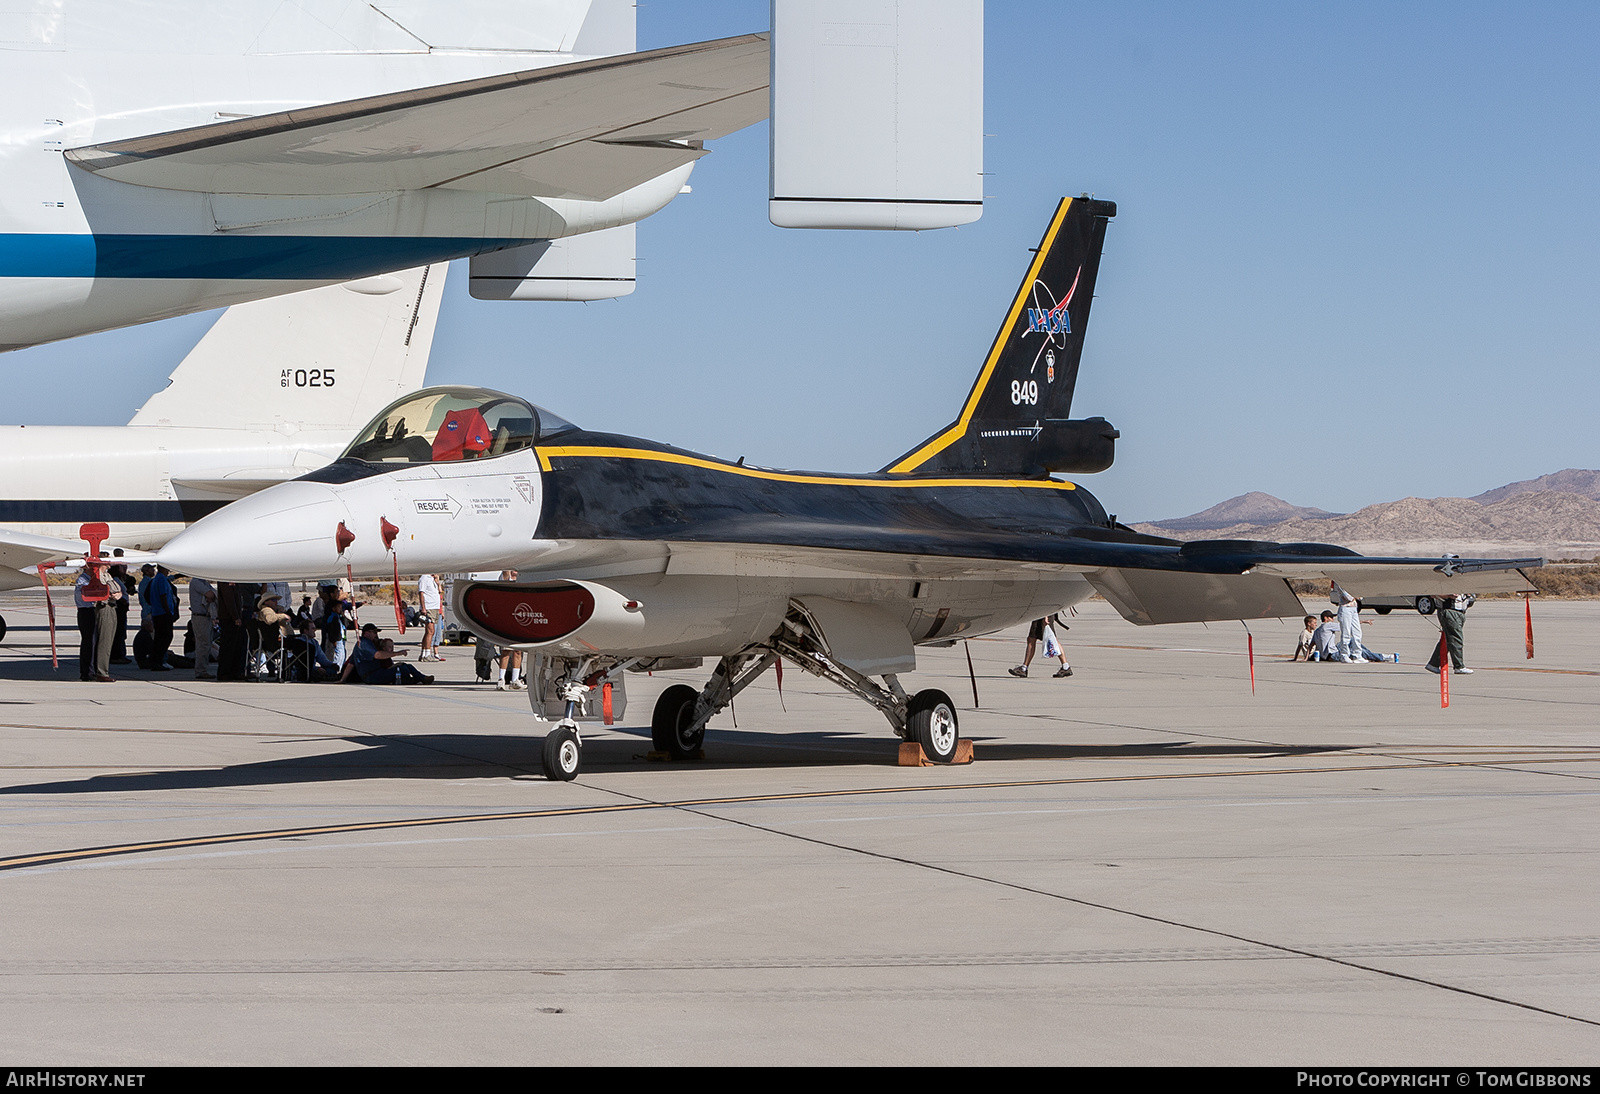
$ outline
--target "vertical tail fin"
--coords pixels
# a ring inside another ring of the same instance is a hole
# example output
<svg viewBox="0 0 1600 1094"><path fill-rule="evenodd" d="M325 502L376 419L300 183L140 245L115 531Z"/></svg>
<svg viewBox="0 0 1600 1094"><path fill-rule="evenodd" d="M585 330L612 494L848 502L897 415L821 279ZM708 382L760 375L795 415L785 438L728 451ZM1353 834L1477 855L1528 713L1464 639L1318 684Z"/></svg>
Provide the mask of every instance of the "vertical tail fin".
<svg viewBox="0 0 1600 1094"><path fill-rule="evenodd" d="M982 474L1037 476L1053 470L1091 472L1110 466L1116 431L1103 419L1069 420L1070 411L1107 223L1116 213L1115 203L1084 198L1061 199L958 419L883 470L894 474Z"/></svg>
<svg viewBox="0 0 1600 1094"><path fill-rule="evenodd" d="M448 264L442 263L229 307L171 374L166 388L150 398L128 424L307 430L355 430L400 395L423 385Z"/></svg>

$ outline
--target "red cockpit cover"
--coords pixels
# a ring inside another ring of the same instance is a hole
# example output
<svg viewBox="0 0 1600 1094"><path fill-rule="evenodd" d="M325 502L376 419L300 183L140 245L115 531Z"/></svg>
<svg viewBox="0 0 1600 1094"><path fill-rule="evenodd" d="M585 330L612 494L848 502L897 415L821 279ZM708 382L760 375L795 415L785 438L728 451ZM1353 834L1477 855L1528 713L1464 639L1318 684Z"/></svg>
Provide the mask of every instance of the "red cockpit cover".
<svg viewBox="0 0 1600 1094"><path fill-rule="evenodd" d="M432 449L432 459L437 462L459 460L469 453L477 454L487 450L490 444L490 433L486 421L477 408L448 412L436 436Z"/></svg>

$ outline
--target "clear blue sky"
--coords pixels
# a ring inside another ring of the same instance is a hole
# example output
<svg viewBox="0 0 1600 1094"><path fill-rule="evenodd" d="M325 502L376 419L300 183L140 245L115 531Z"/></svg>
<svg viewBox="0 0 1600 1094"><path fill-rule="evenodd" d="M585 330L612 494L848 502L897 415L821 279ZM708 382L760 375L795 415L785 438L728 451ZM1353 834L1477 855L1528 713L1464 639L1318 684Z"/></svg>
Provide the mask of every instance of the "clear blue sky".
<svg viewBox="0 0 1600 1094"><path fill-rule="evenodd" d="M1336 511L1408 495L1464 495L1566 467L1600 467L1600 7L1592 4L1071 4L989 1L986 14L986 211L974 226L925 234L780 231L766 222L767 128L760 125L718 142L692 178L694 191L639 227L639 291L624 300L586 305L473 302L462 265L452 271L429 381L491 384L529 397L578 422L772 466L874 470L953 418L1056 198L1085 191L1116 201L1074 412L1105 415L1124 433L1114 469L1082 480L1125 520L1177 517L1253 488ZM52 384L13 393L11 419L33 423L123 423L211 320L192 317L8 355L13 375L41 376L67 366L107 376L89 403L73 404ZM642 5L641 49L766 28L765 0Z"/></svg>

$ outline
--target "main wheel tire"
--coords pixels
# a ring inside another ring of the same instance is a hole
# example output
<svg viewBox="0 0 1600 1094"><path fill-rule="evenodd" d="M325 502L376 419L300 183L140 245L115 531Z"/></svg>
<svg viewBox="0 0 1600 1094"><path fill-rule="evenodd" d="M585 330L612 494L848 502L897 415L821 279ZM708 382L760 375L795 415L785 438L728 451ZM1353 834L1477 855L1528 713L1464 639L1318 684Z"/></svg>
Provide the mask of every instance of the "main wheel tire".
<svg viewBox="0 0 1600 1094"><path fill-rule="evenodd" d="M1436 605L1433 597L1425 595L1418 597L1415 602L1416 609L1420 614L1427 615L1431 614L1435 611Z"/></svg>
<svg viewBox="0 0 1600 1094"><path fill-rule="evenodd" d="M702 747L705 731L703 726L691 733L686 730L693 719L700 691L687 685L673 685L664 691L657 700L652 717L652 741L656 750L670 753L675 760L693 759Z"/></svg>
<svg viewBox="0 0 1600 1094"><path fill-rule="evenodd" d="M954 704L947 694L936 689L926 689L913 696L908 706L908 731L920 745L926 757L935 763L950 763L954 758L959 738L958 718Z"/></svg>
<svg viewBox="0 0 1600 1094"><path fill-rule="evenodd" d="M5 636L7 628L6 623L3 617L0 617L0 640L3 640Z"/></svg>
<svg viewBox="0 0 1600 1094"><path fill-rule="evenodd" d="M542 765L545 776L552 781L572 781L576 776L581 766L581 745L576 731L569 726L562 725L553 729L545 736L542 751Z"/></svg>

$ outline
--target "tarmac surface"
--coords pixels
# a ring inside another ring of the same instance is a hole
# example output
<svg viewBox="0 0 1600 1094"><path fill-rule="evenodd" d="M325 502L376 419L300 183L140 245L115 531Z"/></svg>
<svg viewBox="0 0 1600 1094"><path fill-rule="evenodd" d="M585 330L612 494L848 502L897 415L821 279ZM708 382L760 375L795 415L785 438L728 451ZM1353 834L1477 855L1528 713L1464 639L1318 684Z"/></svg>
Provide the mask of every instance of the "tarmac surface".
<svg viewBox="0 0 1600 1094"><path fill-rule="evenodd" d="M1452 676L1450 708L1422 664L1438 635L1432 620L1401 612L1367 622L1367 645L1401 653L1402 665L1287 664L1297 624L1255 623L1255 694L1240 624L1134 628L1099 601L1084 606L1065 640L1075 677L1011 679L1021 635L970 642L981 708L974 710L964 647L922 651L907 688L939 687L955 698L978 761L963 767L897 768L896 741L876 711L789 666L781 698L770 672L711 725L703 764L648 762L650 710L660 689L706 672L633 676L621 725L586 728L586 768L574 784L545 782L527 696L474 683L470 648L448 649L438 684L419 688L206 683L126 668L115 685L76 682L76 631L63 632L61 669L51 670L41 595L0 594L9 630L0 657L0 1058L20 1064L983 1063L1134 1064L1597 1064L1600 1047L1600 602L1536 602L1537 659L1525 660L1520 602L1481 602L1466 617L1471 676Z"/></svg>

